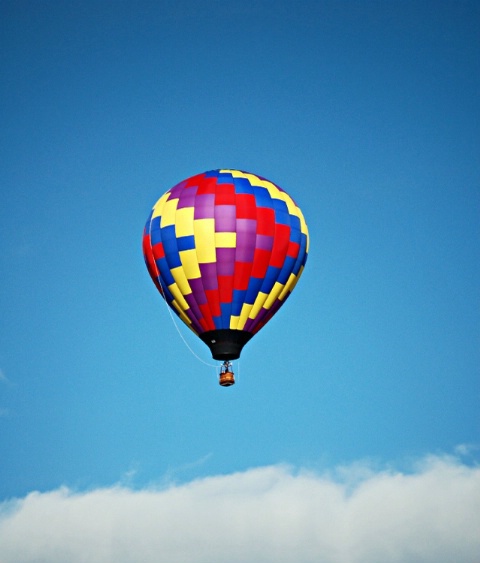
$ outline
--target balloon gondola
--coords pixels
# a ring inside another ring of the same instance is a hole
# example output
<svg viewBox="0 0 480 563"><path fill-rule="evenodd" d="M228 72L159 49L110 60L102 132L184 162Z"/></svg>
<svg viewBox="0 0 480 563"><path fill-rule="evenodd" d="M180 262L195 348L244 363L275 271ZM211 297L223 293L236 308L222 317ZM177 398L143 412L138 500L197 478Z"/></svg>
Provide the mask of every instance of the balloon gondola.
<svg viewBox="0 0 480 563"><path fill-rule="evenodd" d="M235 382L234 371L233 373L232 363L226 359L223 363L220 369L219 378L219 385L226 387L233 385Z"/></svg>
<svg viewBox="0 0 480 563"><path fill-rule="evenodd" d="M285 302L302 274L308 254L308 230L303 214L292 198L278 186L262 177L238 170L222 169L198 174L181 182L166 192L153 207L144 229L143 244L144 257L150 275L158 290L169 306L192 331L209 347L213 358L224 362L220 374L220 384L226 386L234 384L231 361L239 358L243 347L270 319Z"/></svg>

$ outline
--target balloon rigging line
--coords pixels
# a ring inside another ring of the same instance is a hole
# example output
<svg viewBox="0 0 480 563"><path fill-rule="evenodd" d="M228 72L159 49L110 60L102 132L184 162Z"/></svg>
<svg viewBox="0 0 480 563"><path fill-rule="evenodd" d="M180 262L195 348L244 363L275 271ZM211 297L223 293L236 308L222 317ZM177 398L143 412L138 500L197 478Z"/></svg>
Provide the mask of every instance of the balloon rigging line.
<svg viewBox="0 0 480 563"><path fill-rule="evenodd" d="M216 364L212 364L205 361L195 353L186 340L180 330L176 322L171 309L168 304L163 293L163 287L162 290L162 295L164 299L165 304L168 311L171 319L177 331L188 350L201 362L207 366L216 368L219 366Z"/></svg>
<svg viewBox="0 0 480 563"><path fill-rule="evenodd" d="M218 364L212 364L205 361L197 355L189 345L178 327L175 320L171 309L168 304L163 288L160 281L160 273L157 265L155 262L155 268L157 276L159 280L158 286L171 319L177 331L188 350L192 353L194 357L202 363L210 367L218 368Z"/></svg>

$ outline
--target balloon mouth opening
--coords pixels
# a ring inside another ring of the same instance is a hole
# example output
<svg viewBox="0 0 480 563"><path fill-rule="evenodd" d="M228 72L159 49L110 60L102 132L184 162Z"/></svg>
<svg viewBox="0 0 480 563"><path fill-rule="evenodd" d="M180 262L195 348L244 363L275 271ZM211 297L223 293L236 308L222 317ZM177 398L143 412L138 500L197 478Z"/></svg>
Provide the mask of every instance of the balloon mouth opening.
<svg viewBox="0 0 480 563"><path fill-rule="evenodd" d="M202 340L210 349L213 359L223 361L229 361L238 359L244 346L254 335L248 331L227 329L219 329L198 334Z"/></svg>

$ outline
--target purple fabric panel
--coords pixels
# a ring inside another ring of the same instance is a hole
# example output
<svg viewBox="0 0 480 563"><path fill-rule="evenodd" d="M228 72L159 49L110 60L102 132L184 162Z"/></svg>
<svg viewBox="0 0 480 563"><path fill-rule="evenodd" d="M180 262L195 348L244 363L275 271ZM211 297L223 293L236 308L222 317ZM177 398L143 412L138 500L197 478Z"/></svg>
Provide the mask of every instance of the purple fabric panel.
<svg viewBox="0 0 480 563"><path fill-rule="evenodd" d="M207 304L207 299L204 290L203 284L201 278L199 278L189 280L189 284L191 288L193 293L193 297L198 305Z"/></svg>
<svg viewBox="0 0 480 563"><path fill-rule="evenodd" d="M199 334L203 332L204 332L204 330L201 326L199 322L190 315L189 316L189 317L192 321L192 325L191 325L195 331Z"/></svg>
<svg viewBox="0 0 480 563"><path fill-rule="evenodd" d="M195 204L194 219L201 219L214 218L214 212L215 194L203 194L201 195L196 195L195 200Z"/></svg>
<svg viewBox="0 0 480 563"><path fill-rule="evenodd" d="M236 248L217 248L216 250L217 262L216 267L218 276L234 276Z"/></svg>
<svg viewBox="0 0 480 563"><path fill-rule="evenodd" d="M257 234L256 237L256 248L263 250L271 251L273 247L273 236L267 235L263 235Z"/></svg>
<svg viewBox="0 0 480 563"><path fill-rule="evenodd" d="M201 319L203 315L202 314L198 306L194 295L193 294L189 294L185 296L185 300L186 300L190 308L191 312L191 314L187 311L189 318L194 319Z"/></svg>
<svg viewBox="0 0 480 563"><path fill-rule="evenodd" d="M236 207L233 205L216 205L214 214L215 220L215 232L236 232Z"/></svg>
<svg viewBox="0 0 480 563"><path fill-rule="evenodd" d="M186 186L184 189L184 193L187 194L193 193L196 194L198 190L198 185L189 185L191 186Z"/></svg>
<svg viewBox="0 0 480 563"><path fill-rule="evenodd" d="M194 189L188 188L184 190L180 195L178 204L177 209L189 207L193 207L195 203L196 187Z"/></svg>
<svg viewBox="0 0 480 563"><path fill-rule="evenodd" d="M239 262L252 263L254 258L254 249L249 242L244 240L237 243L236 260Z"/></svg>
<svg viewBox="0 0 480 563"><path fill-rule="evenodd" d="M262 308L259 312L254 319L248 319L245 326L244 330L248 330L251 331L259 324L271 313L271 309L266 309L262 307Z"/></svg>
<svg viewBox="0 0 480 563"><path fill-rule="evenodd" d="M237 237L236 248L236 261L241 262L246 262L248 263L253 262L256 243L256 219L237 219L236 224Z"/></svg>
<svg viewBox="0 0 480 563"><path fill-rule="evenodd" d="M187 182L186 180L181 182L175 186L170 190L171 196L171 197L176 198L180 196Z"/></svg>
<svg viewBox="0 0 480 563"><path fill-rule="evenodd" d="M272 316L273 316L285 302L286 298L285 297L283 301L277 298L273 304L270 308L269 312L271 317ZM289 295L288 293L287 296Z"/></svg>
<svg viewBox="0 0 480 563"><path fill-rule="evenodd" d="M217 270L216 263L208 263L204 264L200 264L201 280L203 287L205 291L218 289Z"/></svg>
<svg viewBox="0 0 480 563"><path fill-rule="evenodd" d="M256 235L256 226L257 224L256 219L236 219L236 232L240 234L251 234Z"/></svg>

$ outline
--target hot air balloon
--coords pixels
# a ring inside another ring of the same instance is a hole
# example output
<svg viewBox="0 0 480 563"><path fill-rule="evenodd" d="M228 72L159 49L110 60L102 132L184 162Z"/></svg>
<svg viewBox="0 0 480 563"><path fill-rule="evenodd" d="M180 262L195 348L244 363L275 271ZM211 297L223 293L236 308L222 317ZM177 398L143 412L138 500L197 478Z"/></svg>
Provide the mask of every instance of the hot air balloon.
<svg viewBox="0 0 480 563"><path fill-rule="evenodd" d="M301 210L287 193L275 184L257 175L237 170L221 169L199 174L182 181L164 194L154 206L145 226L143 240L144 257L150 275L158 290L171 308L180 318L210 349L213 358L224 362L220 374L220 384L226 386L235 383L230 360L239 359L243 347L271 318L285 302L303 272L308 252L308 229Z"/></svg>

